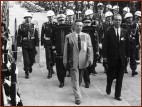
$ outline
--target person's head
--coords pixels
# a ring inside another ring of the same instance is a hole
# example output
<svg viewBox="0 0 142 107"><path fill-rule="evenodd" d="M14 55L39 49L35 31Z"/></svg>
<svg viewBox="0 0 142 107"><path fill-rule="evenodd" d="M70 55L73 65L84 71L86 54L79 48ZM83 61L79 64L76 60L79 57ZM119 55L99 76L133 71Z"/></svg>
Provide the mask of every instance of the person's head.
<svg viewBox="0 0 142 107"><path fill-rule="evenodd" d="M107 11L105 14L105 21L107 22L111 22L112 20L113 13L111 11Z"/></svg>
<svg viewBox="0 0 142 107"><path fill-rule="evenodd" d="M97 4L98 13L103 13L104 9L104 7L103 2L102 4L101 2Z"/></svg>
<svg viewBox="0 0 142 107"><path fill-rule="evenodd" d="M87 18L91 18L92 20L93 14L93 10L91 9L89 9L85 11L85 17Z"/></svg>
<svg viewBox="0 0 142 107"><path fill-rule="evenodd" d="M125 14L130 12L130 8L128 7L124 7L123 10L123 16L125 16Z"/></svg>
<svg viewBox="0 0 142 107"><path fill-rule="evenodd" d="M135 15L135 21L139 23L141 22L141 11L136 11L134 15Z"/></svg>
<svg viewBox="0 0 142 107"><path fill-rule="evenodd" d="M114 6L113 7L113 14L118 14L119 12L119 7L120 6L116 5Z"/></svg>
<svg viewBox="0 0 142 107"><path fill-rule="evenodd" d="M74 29L76 33L80 33L82 31L83 25L82 21L78 19L78 20L75 21L74 25Z"/></svg>
<svg viewBox="0 0 142 107"><path fill-rule="evenodd" d="M59 14L57 19L59 24L64 24L65 23L66 15L62 14Z"/></svg>
<svg viewBox="0 0 142 107"><path fill-rule="evenodd" d="M25 13L24 15L25 23L31 23L32 17L33 16L29 13Z"/></svg>
<svg viewBox="0 0 142 107"><path fill-rule="evenodd" d="M67 9L66 12L67 17L69 21L73 21L74 19L74 11L70 9Z"/></svg>
<svg viewBox="0 0 142 107"><path fill-rule="evenodd" d="M126 13L124 17L124 19L127 21L125 22L132 23L133 19L133 14L131 13Z"/></svg>
<svg viewBox="0 0 142 107"><path fill-rule="evenodd" d="M113 22L115 27L118 28L119 28L122 22L122 16L120 14L116 14L115 16L114 14Z"/></svg>
<svg viewBox="0 0 142 107"><path fill-rule="evenodd" d="M56 14L51 10L47 11L47 17L50 23L51 22L53 21L53 16Z"/></svg>

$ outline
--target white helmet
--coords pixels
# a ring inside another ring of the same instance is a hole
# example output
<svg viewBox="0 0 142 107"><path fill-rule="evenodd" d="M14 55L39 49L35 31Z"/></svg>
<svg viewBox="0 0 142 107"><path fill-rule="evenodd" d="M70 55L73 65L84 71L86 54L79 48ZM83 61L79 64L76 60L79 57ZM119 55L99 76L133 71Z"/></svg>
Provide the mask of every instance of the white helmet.
<svg viewBox="0 0 142 107"><path fill-rule="evenodd" d="M65 20L66 16L65 14L60 14L58 15L57 16L57 20L61 21L59 20Z"/></svg>
<svg viewBox="0 0 142 107"><path fill-rule="evenodd" d="M111 11L107 11L105 14L105 18L111 16L113 16L113 13Z"/></svg>
<svg viewBox="0 0 142 107"><path fill-rule="evenodd" d="M89 15L93 14L93 10L89 9L85 11L85 15Z"/></svg>
<svg viewBox="0 0 142 107"><path fill-rule="evenodd" d="M142 17L141 16L141 11L136 11L134 15Z"/></svg>
<svg viewBox="0 0 142 107"><path fill-rule="evenodd" d="M50 10L48 11L47 12L47 17L50 16L54 16L55 15L54 11Z"/></svg>
<svg viewBox="0 0 142 107"><path fill-rule="evenodd" d="M89 2L90 5L94 5L94 2L92 1Z"/></svg>
<svg viewBox="0 0 142 107"><path fill-rule="evenodd" d="M109 4L105 6L108 7L106 8L112 9L112 5Z"/></svg>
<svg viewBox="0 0 142 107"><path fill-rule="evenodd" d="M66 15L74 15L74 11L70 9L67 9L66 11Z"/></svg>
<svg viewBox="0 0 142 107"><path fill-rule="evenodd" d="M123 7L123 11L130 12L130 8L129 7L125 7L124 9Z"/></svg>
<svg viewBox="0 0 142 107"><path fill-rule="evenodd" d="M119 9L119 7L120 6L116 5L114 6L113 7L114 11L115 10Z"/></svg>
<svg viewBox="0 0 142 107"><path fill-rule="evenodd" d="M102 4L101 2L96 5L98 6L103 6L103 2Z"/></svg>
<svg viewBox="0 0 142 107"><path fill-rule="evenodd" d="M24 19L28 17L32 18L32 14L31 14L27 12L27 13L24 14Z"/></svg>
<svg viewBox="0 0 142 107"><path fill-rule="evenodd" d="M128 18L133 17L132 13L126 13L124 17L125 19Z"/></svg>

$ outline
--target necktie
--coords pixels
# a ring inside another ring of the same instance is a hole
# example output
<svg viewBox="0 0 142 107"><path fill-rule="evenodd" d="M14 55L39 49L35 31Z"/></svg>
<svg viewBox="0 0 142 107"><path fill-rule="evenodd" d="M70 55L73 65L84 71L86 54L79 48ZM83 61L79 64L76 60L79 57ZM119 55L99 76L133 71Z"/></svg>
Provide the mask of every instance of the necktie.
<svg viewBox="0 0 142 107"><path fill-rule="evenodd" d="M117 39L119 43L119 37L118 28L117 30L117 36L116 34L117 38Z"/></svg>
<svg viewBox="0 0 142 107"><path fill-rule="evenodd" d="M78 44L79 52L81 49L81 42L80 35L78 35Z"/></svg>

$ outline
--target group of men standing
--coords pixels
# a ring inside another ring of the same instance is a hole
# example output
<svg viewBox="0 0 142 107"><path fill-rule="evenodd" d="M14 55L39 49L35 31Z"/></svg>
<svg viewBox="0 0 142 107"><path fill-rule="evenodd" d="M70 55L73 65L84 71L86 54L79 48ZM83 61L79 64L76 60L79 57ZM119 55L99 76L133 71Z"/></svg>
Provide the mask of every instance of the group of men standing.
<svg viewBox="0 0 142 107"><path fill-rule="evenodd" d="M71 78L72 85L75 98L75 103L80 105L81 101L81 97L80 86L83 78L85 83L85 87L89 89L90 81L89 75L92 73L97 74L95 68L97 65L97 61L101 63L101 58L103 58L103 63L104 69L107 75L107 80L106 93L109 94L111 93L111 86L114 79L116 79L115 99L121 101L121 91L122 83L124 72L127 73L127 64L130 57L130 66L132 70L132 76L137 75L136 68L137 64L135 59L139 60L140 38L141 31L140 30L141 22L140 24L141 16L141 12L136 10L135 14L135 21L133 21L133 15L128 7L123 8L124 11L123 16L119 15L119 7L120 6L116 5L112 7L110 4L106 6L106 11L104 15L103 11L105 6L101 3L97 3L98 13L94 13L93 10L89 9L85 11L85 17L83 20L75 19L74 15L74 11L69 9L65 11L67 13L57 15L57 22L52 21L55 15L54 11L50 10L47 13L48 22L43 23L41 30L41 46L44 45L46 58L46 65L48 72L47 78L51 78L54 72L52 67L56 64L57 77L60 83L59 86L60 88L64 86L65 78L67 71L68 71ZM25 78L29 78L29 73L31 73L37 48L39 47L39 30L35 24L31 23L32 16L29 12L24 16L25 22L19 26L18 32L17 43L18 47L22 46L22 49L24 62ZM110 10L113 9L113 12Z"/></svg>

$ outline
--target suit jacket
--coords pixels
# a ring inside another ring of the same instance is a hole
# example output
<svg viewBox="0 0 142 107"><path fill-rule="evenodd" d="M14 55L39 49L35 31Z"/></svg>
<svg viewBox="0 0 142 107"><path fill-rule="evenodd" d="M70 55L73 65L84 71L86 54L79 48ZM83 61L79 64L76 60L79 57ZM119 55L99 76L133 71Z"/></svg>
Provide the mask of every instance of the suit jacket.
<svg viewBox="0 0 142 107"><path fill-rule="evenodd" d="M104 41L103 56L104 58L108 58L107 59L108 66L116 66L119 59L120 61L121 59L121 65L124 66L125 66L125 57L129 57L129 37L127 31L125 29L121 28L120 38L119 42L117 39L114 27L110 27L106 32L104 37Z"/></svg>
<svg viewBox="0 0 142 107"><path fill-rule="evenodd" d="M81 32L80 39L81 37L81 49L79 52L78 46L78 42L77 38L75 34L75 32L72 33L67 35L65 39L65 44L64 48L63 61L64 65L66 66L68 62L70 62L69 65L70 63L70 68L77 69L79 66L79 69L82 69L88 67L90 63L90 61L93 62L93 50L90 37L88 34ZM72 50L72 52L68 53L68 50ZM70 49L67 48L69 48L68 45L68 44L70 45ZM70 56L73 58L68 58ZM72 61L67 61L70 59ZM70 55L71 54L73 55Z"/></svg>

